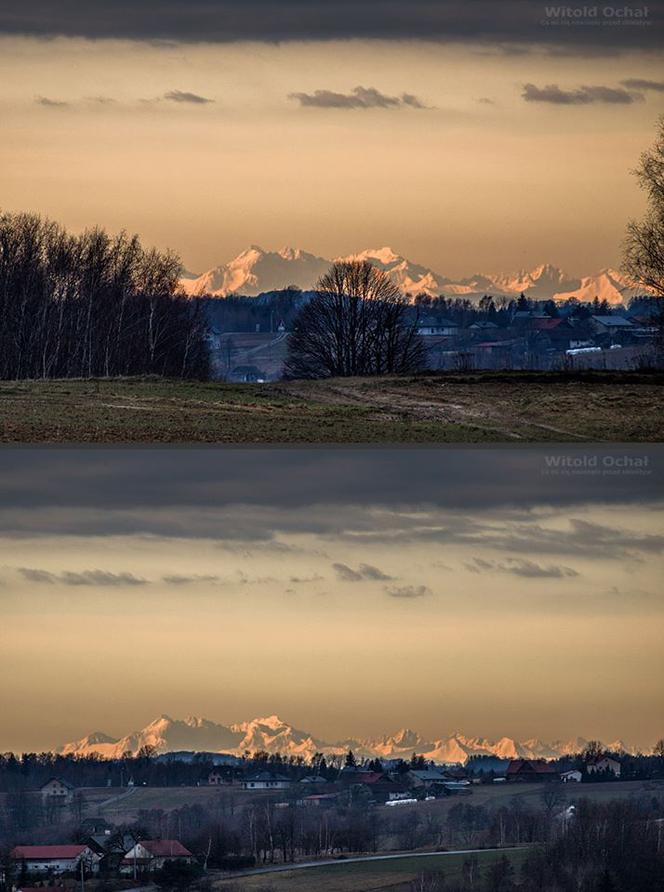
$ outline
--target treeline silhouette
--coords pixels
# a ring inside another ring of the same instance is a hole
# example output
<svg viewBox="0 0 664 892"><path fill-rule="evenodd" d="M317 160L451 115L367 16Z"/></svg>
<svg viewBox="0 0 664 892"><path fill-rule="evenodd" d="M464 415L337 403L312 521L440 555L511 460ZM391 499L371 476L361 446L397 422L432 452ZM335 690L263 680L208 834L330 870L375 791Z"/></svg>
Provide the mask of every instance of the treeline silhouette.
<svg viewBox="0 0 664 892"><path fill-rule="evenodd" d="M0 215L0 379L130 376L148 374L187 378L204 378L209 375L205 314L200 304L177 294L180 261L175 255L144 248L137 237L122 233L114 237L98 227L75 236L53 221L35 215L4 213Z"/></svg>

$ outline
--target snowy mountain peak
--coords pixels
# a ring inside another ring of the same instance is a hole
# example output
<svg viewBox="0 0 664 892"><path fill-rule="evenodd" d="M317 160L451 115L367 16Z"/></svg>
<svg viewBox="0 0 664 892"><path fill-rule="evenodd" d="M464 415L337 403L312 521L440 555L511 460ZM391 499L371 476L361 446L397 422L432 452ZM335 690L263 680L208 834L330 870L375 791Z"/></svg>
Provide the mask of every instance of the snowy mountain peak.
<svg viewBox="0 0 664 892"><path fill-rule="evenodd" d="M398 758L409 759L416 754L437 763L465 763L472 755L491 755L506 759L519 758L556 758L581 752L588 743L582 736L568 741L557 740L549 743L533 738L521 742L507 736L494 741L480 737L469 737L457 732L434 741L428 740L412 729L404 727L391 736L372 739L351 738L330 743L317 738L308 731L299 730L273 714L227 726L199 717L189 717L181 721L163 714L143 728L118 739L99 731L65 745L58 751L64 754L83 755L97 753L104 758L118 758L127 752L135 754L145 745L152 747L159 753L187 750L192 751L219 752L237 755L262 751L311 759L315 754L342 755L350 749L360 758ZM629 752L633 751L624 741L618 740L608 745L609 749Z"/></svg>
<svg viewBox="0 0 664 892"><path fill-rule="evenodd" d="M595 275L577 279L553 264L543 263L530 270L522 269L515 273L481 274L455 280L447 278L429 268L406 259L389 245L335 258L340 261L367 260L388 274L402 292L409 295L426 294L432 296L442 295L477 300L486 294L498 297L516 298L522 293L536 300L565 300L575 296L579 301L606 300L611 304L618 304L645 290L636 290L624 274L612 268L605 268ZM296 247L286 246L277 251L269 251L254 243L230 261L195 277L183 271L180 282L183 291L190 295L210 294L217 296L236 294L251 296L296 285L303 290L311 290L334 262Z"/></svg>

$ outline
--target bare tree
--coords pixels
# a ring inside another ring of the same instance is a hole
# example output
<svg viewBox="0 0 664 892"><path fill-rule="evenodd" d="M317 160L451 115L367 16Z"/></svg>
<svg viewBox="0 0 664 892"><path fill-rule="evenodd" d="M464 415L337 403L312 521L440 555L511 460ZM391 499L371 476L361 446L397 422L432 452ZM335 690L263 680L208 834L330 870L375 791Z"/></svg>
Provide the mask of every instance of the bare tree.
<svg viewBox="0 0 664 892"><path fill-rule="evenodd" d="M641 188L647 193L648 208L644 217L639 221L629 221L624 248L624 268L635 282L652 291L658 299L656 351L661 356L664 351L664 271L664 115L658 121L658 129L655 141L651 148L642 154L639 166L634 172Z"/></svg>
<svg viewBox="0 0 664 892"><path fill-rule="evenodd" d="M631 221L628 226L628 232L625 246L624 267L635 281L651 290L660 297L664 296L664 115L659 120L657 134L654 145L641 156L639 167L634 171L640 186L646 192L648 200L648 209L642 221Z"/></svg>
<svg viewBox="0 0 664 892"><path fill-rule="evenodd" d="M425 350L417 332L418 309L411 307L407 299L387 275L366 261L335 263L317 284L315 295L297 316L289 343L286 371L288 378L320 378L416 372L425 366Z"/></svg>

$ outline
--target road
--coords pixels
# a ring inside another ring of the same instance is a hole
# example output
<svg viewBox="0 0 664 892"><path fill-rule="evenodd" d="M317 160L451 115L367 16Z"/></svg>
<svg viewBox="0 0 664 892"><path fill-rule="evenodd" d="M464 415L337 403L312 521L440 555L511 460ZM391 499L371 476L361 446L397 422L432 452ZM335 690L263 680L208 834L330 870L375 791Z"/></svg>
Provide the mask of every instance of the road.
<svg viewBox="0 0 664 892"><path fill-rule="evenodd" d="M375 862L400 859L441 857L476 854L489 851L499 851L504 850L499 848L487 848L479 849L450 850L439 852L405 852L394 854L358 856L323 860L274 865L243 871L228 873L224 871L224 879L273 873L320 867L368 862Z"/></svg>

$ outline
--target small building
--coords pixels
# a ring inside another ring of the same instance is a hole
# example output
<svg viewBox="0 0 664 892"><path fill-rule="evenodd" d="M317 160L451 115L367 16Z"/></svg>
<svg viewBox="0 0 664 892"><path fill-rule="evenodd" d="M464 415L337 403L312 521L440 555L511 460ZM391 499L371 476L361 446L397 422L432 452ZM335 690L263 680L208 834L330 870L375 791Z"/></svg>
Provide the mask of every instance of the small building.
<svg viewBox="0 0 664 892"><path fill-rule="evenodd" d="M120 872L127 876L133 873L150 873L155 870L161 869L168 860L189 865L195 861L194 855L177 840L166 840L143 840L135 844L125 855L120 864Z"/></svg>
<svg viewBox="0 0 664 892"><path fill-rule="evenodd" d="M65 805L69 804L73 801L74 787L65 780L60 778L52 777L40 787L40 791L42 798L43 804L58 804Z"/></svg>
<svg viewBox="0 0 664 892"><path fill-rule="evenodd" d="M424 317L418 322L417 333L422 336L455 336L459 331L459 326L452 321L446 318L433 316L429 315Z"/></svg>
<svg viewBox="0 0 664 892"><path fill-rule="evenodd" d="M271 772L263 771L247 776L242 782L242 788L246 790L268 790L287 789L291 784L290 779L284 776L270 773Z"/></svg>
<svg viewBox="0 0 664 892"><path fill-rule="evenodd" d="M614 334L629 330L633 328L633 323L624 317L616 315L593 315L591 318L591 325L598 334Z"/></svg>
<svg viewBox="0 0 664 892"><path fill-rule="evenodd" d="M98 873L100 857L90 849L89 845L82 844L73 844L71 845L37 845L17 846L10 852L10 857L19 870L32 875L50 876L68 873L78 873L82 868L85 873Z"/></svg>
<svg viewBox="0 0 664 892"><path fill-rule="evenodd" d="M581 771L575 769L567 771L561 773L560 778L563 783L580 783L582 780L582 775Z"/></svg>
<svg viewBox="0 0 664 892"><path fill-rule="evenodd" d="M319 775L310 775L301 779L298 783L305 784L326 784L327 780L323 777Z"/></svg>
<svg viewBox="0 0 664 892"><path fill-rule="evenodd" d="M213 769L209 774L207 780L207 784L213 786L218 786L231 784L232 782L231 778L225 775L217 769Z"/></svg>
<svg viewBox="0 0 664 892"><path fill-rule="evenodd" d="M508 782L547 782L559 780L559 775L554 766L544 760L536 759L517 759L511 761L508 767L506 777Z"/></svg>
<svg viewBox="0 0 664 892"><path fill-rule="evenodd" d="M602 772L607 773L611 773L614 777L619 778L621 774L621 765L619 761L610 756L600 755L590 760L586 766L586 772L590 775Z"/></svg>
<svg viewBox="0 0 664 892"><path fill-rule="evenodd" d="M449 780L447 773L443 770L436 768L430 768L421 770L410 770L407 774L407 778L410 785L413 788L429 790L438 785L443 785L446 780Z"/></svg>

